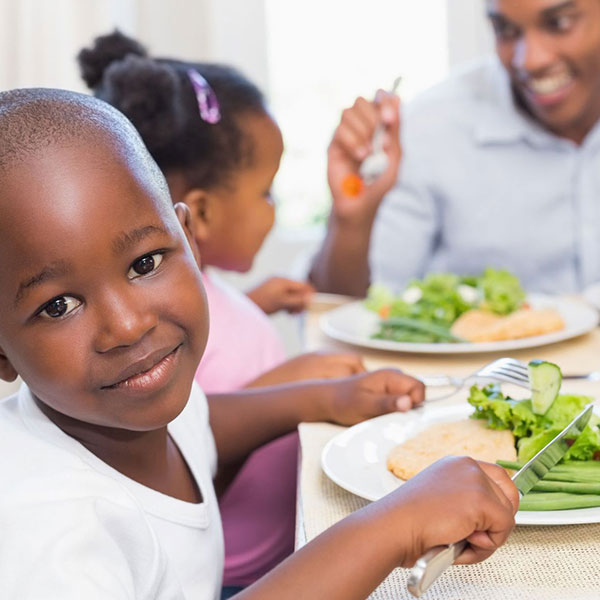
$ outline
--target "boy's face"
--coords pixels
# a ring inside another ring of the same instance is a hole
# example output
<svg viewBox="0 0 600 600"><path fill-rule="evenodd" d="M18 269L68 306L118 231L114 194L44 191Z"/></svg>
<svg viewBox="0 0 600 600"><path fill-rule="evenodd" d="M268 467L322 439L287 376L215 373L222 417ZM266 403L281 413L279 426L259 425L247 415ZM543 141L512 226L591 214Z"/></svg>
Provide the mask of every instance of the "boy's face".
<svg viewBox="0 0 600 600"><path fill-rule="evenodd" d="M67 148L53 147L27 164L27 169L14 169L3 179L0 248L0 297L3 309L0 313L0 349L5 358L0 364L6 377L12 365L41 402L61 413L83 422L137 431L156 429L171 421L185 406L195 370L204 349L208 330L207 309L197 266L170 203L165 201L143 167L129 167L106 143L90 144Z"/></svg>
<svg viewBox="0 0 600 600"><path fill-rule="evenodd" d="M487 0L487 8L495 31L497 52L512 81L514 88L532 115L547 128L564 137L580 142L600 116L600 0Z"/></svg>

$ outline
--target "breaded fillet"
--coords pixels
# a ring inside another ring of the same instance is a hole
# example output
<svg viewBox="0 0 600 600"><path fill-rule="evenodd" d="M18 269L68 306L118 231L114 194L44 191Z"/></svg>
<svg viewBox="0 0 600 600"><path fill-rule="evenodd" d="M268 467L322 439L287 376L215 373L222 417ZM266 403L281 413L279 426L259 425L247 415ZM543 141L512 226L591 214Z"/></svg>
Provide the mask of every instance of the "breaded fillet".
<svg viewBox="0 0 600 600"><path fill-rule="evenodd" d="M499 459L510 461L516 461L516 453L513 433L507 430L496 430L488 429L484 420L466 419L460 421L435 424L399 445L393 448L388 457L387 464L388 469L398 477L407 480L437 460L449 455L466 455L476 459L494 463Z"/></svg>
<svg viewBox="0 0 600 600"><path fill-rule="evenodd" d="M464 313L454 323L451 328L451 333L472 342L479 342L496 341L521 338L545 334L563 329L565 325L561 315L553 309L521 309L503 317L478 309L474 309Z"/></svg>

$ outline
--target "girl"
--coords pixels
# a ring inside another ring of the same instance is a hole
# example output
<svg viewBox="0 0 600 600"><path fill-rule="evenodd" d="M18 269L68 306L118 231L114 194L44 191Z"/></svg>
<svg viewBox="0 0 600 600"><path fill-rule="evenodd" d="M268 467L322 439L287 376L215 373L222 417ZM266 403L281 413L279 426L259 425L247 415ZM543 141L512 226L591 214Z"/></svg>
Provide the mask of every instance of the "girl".
<svg viewBox="0 0 600 600"><path fill-rule="evenodd" d="M210 429L205 398L192 380L207 339L208 317L201 281L192 250L189 212L183 204L172 207L164 179L126 118L106 104L84 95L42 88L0 93L0 255L0 377L11 381L19 374L25 383L18 394L0 402L0 456L11 458L0 462L0 585L3 598L115 599L119 600L216 599L220 587L222 560L220 525L211 478L217 457L221 469L236 465L251 449L295 428L300 421L335 420L345 425L395 409L397 396L407 395L415 405L423 401L422 384L396 371L382 371L340 379L281 386L226 395L210 402ZM365 598L393 567L410 565L429 548L466 538L472 543L459 561L479 561L504 542L512 527L518 502L516 489L502 468L464 459L447 459L329 530L239 595L239 599Z"/></svg>
<svg viewBox="0 0 600 600"><path fill-rule="evenodd" d="M212 266L228 270L247 271L274 221L274 206L269 192L283 153L282 133L266 108L262 93L239 73L229 67L150 58L140 44L117 32L97 39L93 46L78 55L83 77L96 96L115 106L132 121L167 179L173 202L183 202L190 208L192 232L203 264L203 280L212 317L208 345L195 378L206 393L235 390L243 386L264 386L303 379L345 376L365 370L358 356L347 354L310 354L285 362L282 345L265 315L243 295L205 268ZM294 550L296 478L298 441L295 432L255 452L220 500L226 551L224 597L259 579ZM276 278L249 295L263 307L293 306L294 284ZM284 295L268 292L282 288Z"/></svg>

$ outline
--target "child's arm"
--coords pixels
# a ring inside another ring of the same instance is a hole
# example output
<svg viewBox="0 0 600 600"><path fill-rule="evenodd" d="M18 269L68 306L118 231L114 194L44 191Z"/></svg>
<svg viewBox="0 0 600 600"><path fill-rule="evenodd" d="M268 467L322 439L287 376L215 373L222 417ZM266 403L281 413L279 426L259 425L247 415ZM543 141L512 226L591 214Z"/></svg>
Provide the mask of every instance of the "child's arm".
<svg viewBox="0 0 600 600"><path fill-rule="evenodd" d="M518 492L504 470L494 465L479 463L467 457L451 457L439 461L384 498L358 511L326 531L252 586L235 597L241 599L281 600L324 598L331 600L363 600L396 566L410 567L424 553L435 546L468 539L470 544L457 562L462 563L483 561L505 542L514 525L514 515L518 506Z"/></svg>
<svg viewBox="0 0 600 600"><path fill-rule="evenodd" d="M314 288L310 283L279 277L272 277L253 289L247 292L248 297L267 314L272 314L284 310L292 314L299 313L306 309L314 292Z"/></svg>
<svg viewBox="0 0 600 600"><path fill-rule="evenodd" d="M361 358L358 354L344 353L313 352L300 355L286 361L274 368L264 373L246 385L247 388L263 387L311 379L326 379L344 377L364 372L366 370Z"/></svg>
<svg viewBox="0 0 600 600"><path fill-rule="evenodd" d="M295 430L300 422L326 421L349 425L396 410L407 410L424 401L424 386L420 381L398 371L390 369L338 379L315 381L244 390L235 393L210 395L208 399L210 407L210 421L217 448L220 469L226 468L237 463L258 447L282 435Z"/></svg>
<svg viewBox="0 0 600 600"><path fill-rule="evenodd" d="M357 296L364 296L370 281L368 254L372 228L378 208L384 196L396 181L401 155L399 132L400 122L398 96L379 92L376 104L359 97L351 108L344 110L340 123L334 134L328 150L328 179L333 201L326 236L311 268L310 279L319 291L340 293ZM385 126L384 150L388 159L387 169L372 183L363 185L353 190L348 189L349 176L358 174L360 166L371 150L371 142L376 126L380 122Z"/></svg>

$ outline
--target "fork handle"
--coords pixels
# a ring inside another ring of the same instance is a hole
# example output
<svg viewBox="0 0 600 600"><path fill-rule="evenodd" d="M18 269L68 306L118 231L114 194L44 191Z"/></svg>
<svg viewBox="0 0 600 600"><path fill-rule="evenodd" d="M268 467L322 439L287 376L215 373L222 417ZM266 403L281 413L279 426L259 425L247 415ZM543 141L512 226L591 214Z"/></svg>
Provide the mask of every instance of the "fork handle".
<svg viewBox="0 0 600 600"><path fill-rule="evenodd" d="M418 376L417 378L427 386L431 387L460 386L465 380L464 378L454 377L446 375L428 375L424 376Z"/></svg>
<svg viewBox="0 0 600 600"><path fill-rule="evenodd" d="M416 597L420 597L450 565L451 566L464 550L467 544L465 539L454 544L439 546L433 548L417 560L408 577L407 586L409 592Z"/></svg>

